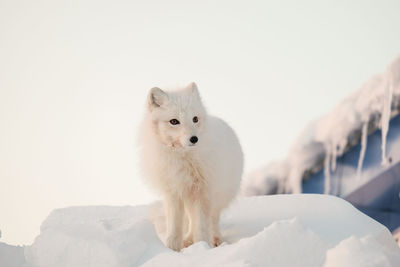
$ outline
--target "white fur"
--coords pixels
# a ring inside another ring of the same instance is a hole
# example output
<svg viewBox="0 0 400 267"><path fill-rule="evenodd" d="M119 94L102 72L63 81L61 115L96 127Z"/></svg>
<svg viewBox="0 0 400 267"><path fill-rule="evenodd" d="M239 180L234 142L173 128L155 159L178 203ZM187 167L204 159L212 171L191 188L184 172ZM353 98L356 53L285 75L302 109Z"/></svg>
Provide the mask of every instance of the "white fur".
<svg viewBox="0 0 400 267"><path fill-rule="evenodd" d="M184 247L199 241L205 241L212 246L217 246L221 241L219 229L219 219L221 210L227 207L238 191L243 169L243 156L240 144L233 130L221 119L208 115L201 101L196 84L192 83L185 88L170 92L165 92L158 88L150 89L145 117L141 127L140 142L142 146L141 161L145 178L161 195L163 199L166 217L166 246L177 251ZM194 145L189 141L192 136L198 136L198 142ZM177 125L171 125L170 119L176 119L181 123ZM193 122L193 116L198 116L198 123ZM188 229L185 234L183 229Z"/></svg>

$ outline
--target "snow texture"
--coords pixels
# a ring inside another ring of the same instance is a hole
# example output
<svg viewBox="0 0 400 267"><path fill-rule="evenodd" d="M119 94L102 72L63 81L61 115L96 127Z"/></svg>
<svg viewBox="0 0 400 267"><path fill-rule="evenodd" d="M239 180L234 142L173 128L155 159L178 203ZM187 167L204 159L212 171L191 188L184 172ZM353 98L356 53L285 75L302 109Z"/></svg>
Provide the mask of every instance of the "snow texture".
<svg viewBox="0 0 400 267"><path fill-rule="evenodd" d="M331 174L336 168L336 159L341 156L350 147L361 141L362 146L357 171L359 178L361 175L363 162L367 144L367 135L373 130L379 127L382 131L381 151L382 155L382 165L386 166L388 162L386 143L390 119L399 113L400 109L400 55L389 65L385 73L374 76L353 93L337 105L331 112L307 126L294 143L288 154L287 159L282 159L284 170L278 171L286 175L276 175L276 170L268 167L268 166L252 172L246 177L242 187L242 194L249 196L266 192L279 193L275 188L275 184L284 184L282 193L301 193L301 181L314 171L323 167L325 176L325 193L332 193Z"/></svg>
<svg viewBox="0 0 400 267"><path fill-rule="evenodd" d="M24 247L20 246L13 246L0 242L0 266L3 267L30 267L26 262L24 255Z"/></svg>
<svg viewBox="0 0 400 267"><path fill-rule="evenodd" d="M322 267L339 266L343 267L392 266L400 266L400 250L388 230L383 226L360 212L344 200L332 196L316 195L276 195L271 196L240 198L224 213L221 222L222 237L225 242L217 248L211 248L204 242L198 242L178 253L164 246L148 216L150 206L128 207L73 207L53 211L41 226L41 233L36 239L32 246L24 248L27 262L36 267L62 267L71 266L78 267L177 266L247 266L275 266Z"/></svg>

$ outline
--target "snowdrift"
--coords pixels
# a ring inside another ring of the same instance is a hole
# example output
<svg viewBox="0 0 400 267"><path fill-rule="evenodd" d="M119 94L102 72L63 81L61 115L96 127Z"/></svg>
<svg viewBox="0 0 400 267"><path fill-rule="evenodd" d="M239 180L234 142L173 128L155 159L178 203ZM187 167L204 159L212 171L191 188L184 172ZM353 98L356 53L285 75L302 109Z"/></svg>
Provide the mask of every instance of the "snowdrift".
<svg viewBox="0 0 400 267"><path fill-rule="evenodd" d="M335 197L323 195L276 195L274 196L252 197L239 199L222 215L221 228L224 242L220 247L210 248L206 243L200 242L185 249L180 253L174 252L164 246L148 216L150 206L124 207L106 207L102 206L65 208L53 211L41 226L41 233L35 240L32 246L25 247L25 258L30 265L40 267L61 267L68 266L81 267L170 266L296 266L300 267L361 266L400 266L400 249L396 244L389 231L383 226L360 212L343 200Z"/></svg>

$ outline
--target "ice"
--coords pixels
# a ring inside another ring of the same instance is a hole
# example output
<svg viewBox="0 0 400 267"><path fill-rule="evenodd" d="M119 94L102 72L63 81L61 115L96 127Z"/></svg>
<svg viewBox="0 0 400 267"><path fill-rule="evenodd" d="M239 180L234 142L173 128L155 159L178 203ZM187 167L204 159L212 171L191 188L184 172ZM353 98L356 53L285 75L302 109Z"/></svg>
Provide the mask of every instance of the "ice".
<svg viewBox="0 0 400 267"><path fill-rule="evenodd" d="M386 141L389 128L389 124L391 112L391 107L393 91L393 86L388 82L385 87L385 92L383 104L383 109L381 119L382 142L382 165L387 165L388 161L386 153Z"/></svg>
<svg viewBox="0 0 400 267"><path fill-rule="evenodd" d="M393 111L392 108L399 108L400 94L400 58L394 61L391 65L390 64L386 73L386 81L384 95L382 115L381 119L382 139L382 165L388 165L388 159L386 153L386 144L387 136L389 129L389 122Z"/></svg>
<svg viewBox="0 0 400 267"><path fill-rule="evenodd" d="M333 145L332 149L330 150L332 151L331 154L331 170L332 172L336 170L337 156L337 151L336 146Z"/></svg>
<svg viewBox="0 0 400 267"><path fill-rule="evenodd" d="M170 266L278 266L319 267L339 266L343 267L390 266L400 266L400 249L396 244L389 231L383 226L360 212L344 200L326 195L298 195L297 194L239 198L224 212L221 221L221 232L224 243L216 248L211 248L204 242L196 243L179 253L171 250L163 245L153 225L149 215L150 206L128 207L75 207L56 210L52 212L42 225L40 234L35 240L33 245L25 248L26 261L34 267L57 267L70 266L79 267ZM378 265L382 263L390 265Z"/></svg>
<svg viewBox="0 0 400 267"><path fill-rule="evenodd" d="M325 157L324 166L324 174L325 178L324 185L324 194L329 194L331 190L331 186L330 171L330 159L331 155L330 150L328 150Z"/></svg>
<svg viewBox="0 0 400 267"><path fill-rule="evenodd" d="M286 178L288 175L289 165L287 161L275 161L270 163L266 166L260 169L255 170L247 177L250 179L245 179L242 183L242 189L241 194L245 196L256 195L265 195L279 193L284 191L285 184Z"/></svg>
<svg viewBox="0 0 400 267"><path fill-rule="evenodd" d="M367 146L368 125L368 120L363 123L362 129L361 146L361 147L359 159L357 169L357 177L360 178L361 176L362 168L366 150Z"/></svg>
<svg viewBox="0 0 400 267"><path fill-rule="evenodd" d="M285 192L289 192L294 194L298 194L302 192L302 189L301 184L303 172L304 170L299 168L293 167L292 166L288 179L287 187L285 191Z"/></svg>
<svg viewBox="0 0 400 267"><path fill-rule="evenodd" d="M301 192L301 182L307 172L324 168L325 182L324 193L336 193L332 190L330 180L331 172L335 172L337 160L350 147L361 141L361 149L357 172L360 177L365 154L369 130L375 129L380 125L382 132L382 164L388 164L386 142L391 117L399 113L400 107L400 55L388 67L386 72L373 76L358 89L340 102L326 115L314 121L307 126L295 141L288 153L287 159L281 159L288 163L287 175L280 177L281 181L274 181L275 184L286 184L282 193ZM271 191L256 187L262 187L269 183L262 182L262 177L268 177L267 173L257 172L257 179L252 178L253 173L249 174L246 179L245 187L249 187L253 190L243 190L257 194ZM318 145L324 147L324 151L320 153L308 148ZM361 140L357 139L361 131ZM256 185L250 182L256 180Z"/></svg>
<svg viewBox="0 0 400 267"><path fill-rule="evenodd" d="M294 144L291 148L288 159L290 163L286 170L289 174L287 178L285 189L284 193L301 193L302 191L301 185L304 172L308 169L314 166L322 157L325 153L325 149L322 143L312 141L314 137L308 132L303 132L298 142ZM314 121L310 125L310 127L315 127Z"/></svg>

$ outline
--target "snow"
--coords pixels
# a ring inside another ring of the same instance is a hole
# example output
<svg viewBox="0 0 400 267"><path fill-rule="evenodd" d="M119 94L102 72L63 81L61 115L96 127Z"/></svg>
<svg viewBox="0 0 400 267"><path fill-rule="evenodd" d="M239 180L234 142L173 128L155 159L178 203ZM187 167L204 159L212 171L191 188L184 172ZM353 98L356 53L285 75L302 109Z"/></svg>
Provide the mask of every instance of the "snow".
<svg viewBox="0 0 400 267"><path fill-rule="evenodd" d="M324 192L325 194L329 194L331 190L331 186L330 171L330 167L331 155L330 150L327 150L326 157L325 155L324 168L325 181L324 186Z"/></svg>
<svg viewBox="0 0 400 267"><path fill-rule="evenodd" d="M275 161L270 163L266 166L259 170L255 170L250 174L253 178L252 183L243 188L243 195L267 195L282 192L284 191L284 183L281 182L288 176L289 164L285 161Z"/></svg>
<svg viewBox="0 0 400 267"><path fill-rule="evenodd" d="M167 250L158 239L152 225L147 218L147 207L142 206L138 207L81 207L62 209L52 212L41 226L41 233L35 240L34 244L24 251L28 262L35 266L110 266L137 266L143 263L147 255L152 255Z"/></svg>
<svg viewBox="0 0 400 267"><path fill-rule="evenodd" d="M363 124L361 134L362 132L361 141L361 147L359 159L357 167L357 177L360 178L361 176L362 168L366 150L367 146L368 125L368 123L366 120Z"/></svg>
<svg viewBox="0 0 400 267"><path fill-rule="evenodd" d="M388 164L388 160L386 154L386 142L387 134L389 130L389 124L391 112L391 107L393 92L393 87L388 81L386 85L385 83L385 88L383 104L383 108L381 120L382 138L382 165L386 165Z"/></svg>
<svg viewBox="0 0 400 267"><path fill-rule="evenodd" d="M118 207L95 206L66 208L53 211L41 226L41 232L32 245L25 248L26 261L33 267L62 267L67 266L84 267L164 266L296 266L301 267L328 266L400 266L400 249L396 244L389 231L383 226L360 212L344 200L331 196L319 195L295 194L239 198L224 213L221 219L221 230L224 243L216 248L210 248L204 241L194 244L179 253L173 251L164 246L150 219L150 215L154 210L152 206Z"/></svg>
<svg viewBox="0 0 400 267"><path fill-rule="evenodd" d="M390 261L391 258L395 259L397 256L389 249L380 243L379 240L372 240L370 236L359 239L355 238L356 237L351 237L341 242L335 247L327 251L325 267L350 266L362 266L369 267L380 266L385 267L396 266L397 260Z"/></svg>
<svg viewBox="0 0 400 267"><path fill-rule="evenodd" d="M296 140L288 154L287 158L280 161L287 162L287 175L279 178L283 181L275 181L276 184L285 183L285 193L301 193L301 182L307 171L323 167L325 176L325 193L332 193L331 172L336 170L336 158L342 156L348 148L358 142L358 135L361 131L361 141L362 145L357 172L359 177L361 176L363 162L367 144L366 139L370 129L375 129L379 126L382 130L381 148L382 156L382 164L387 167L388 161L386 150L390 119L399 113L400 107L400 55L388 67L386 72L374 76L365 83L361 87L338 104L332 111L308 125ZM253 195L258 192L271 191L268 189L255 189L263 184L262 178L267 179L271 176L268 168L261 168L257 171L251 172L244 181L243 190L244 195Z"/></svg>
<svg viewBox="0 0 400 267"><path fill-rule="evenodd" d="M194 245L184 250L182 254L176 253L166 253L158 255L142 266L163 266L166 262L175 263L175 266L230 266L234 265L241 266L322 266L326 249L326 245L317 234L307 229L296 219L275 222L270 225L251 237L242 239L233 245L224 245L215 249L211 249L203 242ZM283 254L289 256L284 258Z"/></svg>
<svg viewBox="0 0 400 267"><path fill-rule="evenodd" d="M20 246L11 246L4 243L0 242L0 266L3 267L29 267L25 260L24 253L24 247Z"/></svg>

